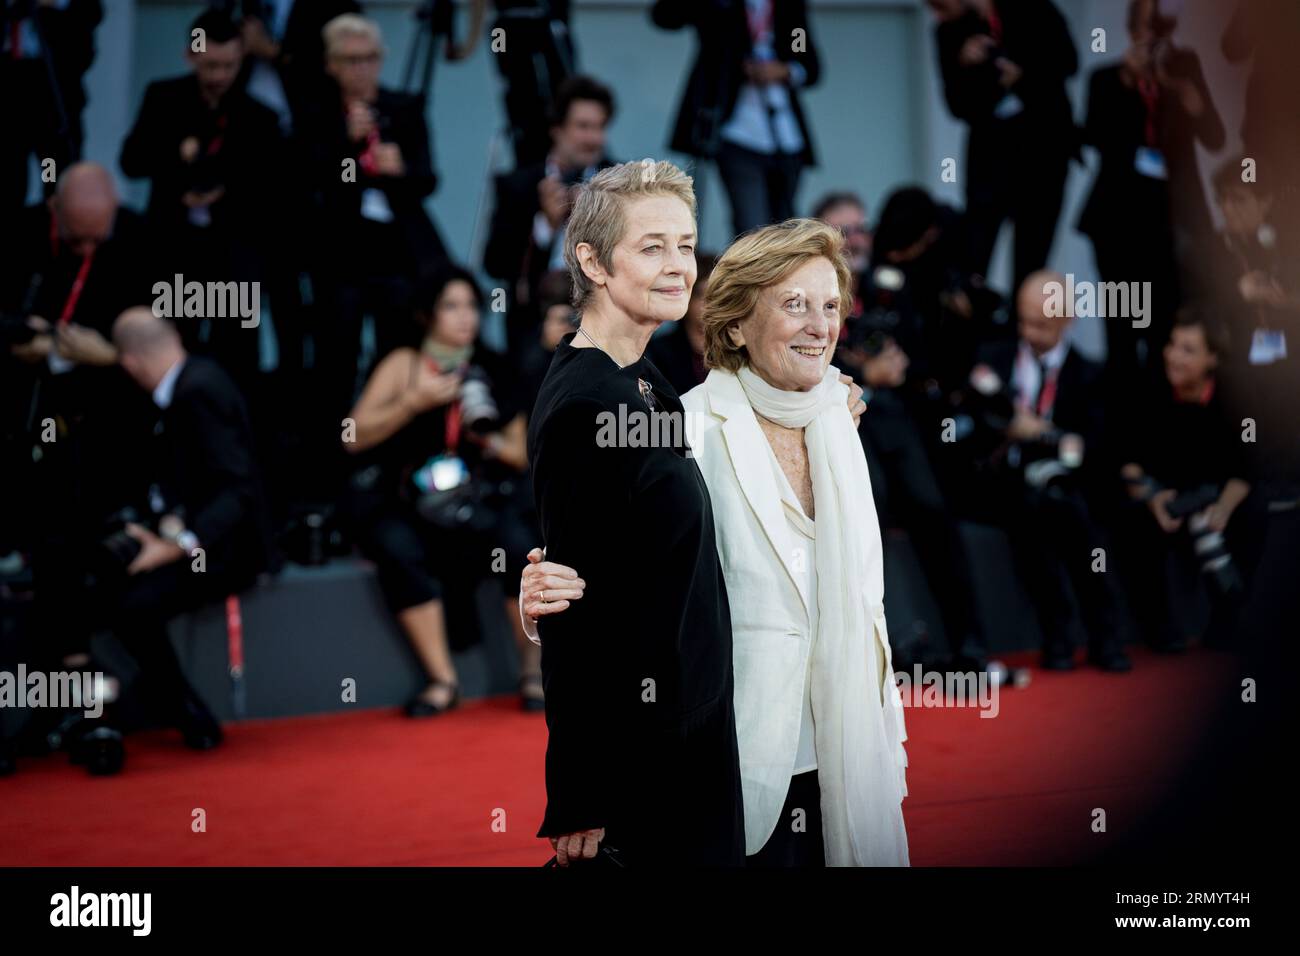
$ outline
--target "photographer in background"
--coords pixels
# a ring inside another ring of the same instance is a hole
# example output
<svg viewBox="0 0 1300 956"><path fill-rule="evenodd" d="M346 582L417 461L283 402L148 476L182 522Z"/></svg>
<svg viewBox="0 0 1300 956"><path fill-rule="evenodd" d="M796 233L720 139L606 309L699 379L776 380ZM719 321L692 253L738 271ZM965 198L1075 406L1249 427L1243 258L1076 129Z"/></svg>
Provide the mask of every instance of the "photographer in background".
<svg viewBox="0 0 1300 956"><path fill-rule="evenodd" d="M169 280L178 272L188 281L265 281L265 260L281 244L274 241L285 206L277 200L283 185L283 143L275 113L251 99L237 82L244 57L243 43L237 23L223 13L208 9L194 20L186 37L201 30L204 48L198 52L187 42L188 75L150 83L133 127L123 144L119 163L126 176L151 180L147 218L166 257L156 265L157 278ZM249 378L258 370L258 333L207 317L178 320L188 350L211 353L247 390Z"/></svg>
<svg viewBox="0 0 1300 956"><path fill-rule="evenodd" d="M613 162L606 153L607 131L616 111L612 91L591 77L573 75L560 84L550 112L550 149L544 158L521 166L495 178L495 203L483 263L484 272L505 282L509 303L507 330L510 352L517 356L534 338L543 315L539 306L539 288L543 275L553 270L567 270L563 263L564 229L571 209L573 188Z"/></svg>
<svg viewBox="0 0 1300 956"><path fill-rule="evenodd" d="M1114 412L1122 410L1164 378L1159 350L1168 337L1178 302L1187 297L1192 284L1183 280L1179 269L1190 265L1191 252L1203 249L1211 232L1210 216L1196 161L1197 143L1213 153L1224 145L1224 130L1194 51L1175 47L1170 39L1177 21L1160 13L1156 0L1130 0L1127 19L1130 42L1119 64L1097 68L1090 77L1083 141L1098 150L1101 166L1077 226L1091 241L1100 278L1107 282L1150 281L1153 317L1146 329L1115 321L1106 325L1108 393Z"/></svg>
<svg viewBox="0 0 1300 956"><path fill-rule="evenodd" d="M1044 640L1044 667L1064 671L1074 667L1069 631L1072 620L1062 569L1070 578L1088 636L1089 662L1109 672L1131 670L1118 630L1117 597L1109 574L1093 571L1094 549L1106 547L1102 529L1094 513L1114 481L1103 452L1104 412L1101 367L1074 351L1066 335L1071 318L1049 314L1049 284L1066 282L1060 274L1044 271L1030 274L1018 293L1019 341L990 343L982 349L970 376L969 404L977 426L967 445L975 456L975 496L987 506L986 521L1005 527L1024 587L1035 608Z"/></svg>
<svg viewBox="0 0 1300 956"><path fill-rule="evenodd" d="M926 0L936 17L935 39L945 98L952 116L968 125L963 177L971 236L969 269L985 276L1004 219L1014 222L1014 281L1017 289L1029 273L1047 265L1062 204L1070 159L1079 157L1078 137L1065 84L1078 68L1077 53L1065 21L1051 0Z"/></svg>
<svg viewBox="0 0 1300 956"><path fill-rule="evenodd" d="M120 205L111 176L102 166L82 162L62 171L52 199L26 208L0 232L0 342L0 428L6 489L3 522L21 552L30 550L35 578L37 631L57 637L58 587L79 531L117 507L134 483L131 463L140 460L148 444L147 403L116 364L117 352L110 340L112 322L126 307L150 302L150 284L142 269L150 256L139 217Z"/></svg>
<svg viewBox="0 0 1300 956"><path fill-rule="evenodd" d="M519 406L513 374L502 359L477 339L485 300L469 272L454 266L420 283L412 309L425 334L417 347L398 347L377 365L352 413L356 435L344 437L344 448L358 457L343 507L361 551L376 564L383 594L424 666L430 683L405 707L408 717L434 716L457 705L460 693L448 638L462 648L475 642L474 587L482 578L498 573L504 589L503 604L521 656L520 692L524 709L541 708L540 651L524 634L513 584L521 574L531 542L538 538L526 474L526 414Z"/></svg>
<svg viewBox="0 0 1300 956"><path fill-rule="evenodd" d="M1226 409L1216 373L1225 348L1200 314L1186 307L1180 314L1163 351L1165 381L1145 399L1128 408L1136 420L1126 440L1126 461L1121 470L1130 497L1147 515L1128 515L1117 526L1124 531L1119 556L1130 608L1147 641L1158 651L1183 651L1188 643L1171 616L1167 570L1170 557L1176 550L1194 558L1211 602L1211 617L1205 643L1222 644L1229 640L1245 588L1224 538L1236 510L1249 494L1240 428Z"/></svg>
<svg viewBox="0 0 1300 956"><path fill-rule="evenodd" d="M953 671L981 671L987 666L987 643L980 631L969 565L932 454L946 405L936 365L959 353L957 335L947 342L940 340L950 321L972 326L970 299L960 289L959 253L953 242L957 213L936 205L922 189L909 188L896 191L886 202L874 237L866 236L871 265L860 274L854 314L847 319L835 361L862 385L869 409L860 426L881 526L906 529L942 618L949 654L937 664ZM949 315L955 295L966 309L963 317Z"/></svg>
<svg viewBox="0 0 1300 956"><path fill-rule="evenodd" d="M41 581L43 596L61 605L59 626L40 637L88 648L90 634L100 628L110 628L138 665L139 673L128 689L159 722L180 730L185 744L192 749L209 750L222 742L222 729L182 672L166 628L173 617L219 600L248 586L270 563L269 532L245 406L235 385L216 363L187 354L174 327L142 306L126 310L112 326L113 343L122 368L153 400L157 425L152 452L142 456L134 503L80 527L65 556L64 577ZM98 721L84 720L63 729L67 750L94 775L113 774L123 766L122 715L117 704Z"/></svg>
<svg viewBox="0 0 1300 956"><path fill-rule="evenodd" d="M104 14L100 0L3 0L0 4L0 99L5 106L5 129L0 141L0 209L6 217L19 211L28 198L30 160L34 152L37 160L53 159L59 176L81 157L83 133L82 114L86 100L83 79L95 57L94 33Z"/></svg>

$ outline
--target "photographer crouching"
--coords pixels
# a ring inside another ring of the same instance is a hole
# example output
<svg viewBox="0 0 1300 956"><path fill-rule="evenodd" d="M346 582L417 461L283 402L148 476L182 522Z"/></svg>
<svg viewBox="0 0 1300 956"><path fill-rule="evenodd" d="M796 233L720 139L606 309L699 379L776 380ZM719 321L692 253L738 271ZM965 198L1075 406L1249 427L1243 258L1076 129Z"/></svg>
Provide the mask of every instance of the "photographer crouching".
<svg viewBox="0 0 1300 956"><path fill-rule="evenodd" d="M248 416L236 385L213 361L187 355L175 326L141 306L125 310L111 327L119 365L152 399L159 412L152 445L144 460L120 463L138 479L136 500L82 530L66 573L45 583L55 591L49 597L64 607L64 626L86 638L96 628L110 629L137 663L140 672L129 689L159 723L179 729L188 748L207 751L222 742L221 727L183 674L166 629L171 618L221 600L249 585L269 564L270 538ZM37 729L52 746L63 746L94 775L114 774L123 767L122 709L116 704L100 719Z"/></svg>
<svg viewBox="0 0 1300 956"><path fill-rule="evenodd" d="M1170 557L1178 552L1196 562L1212 609L1204 637L1206 644L1221 645L1230 639L1244 594L1244 583L1228 546L1237 529L1228 522L1250 492L1239 427L1226 409L1216 373L1224 351L1216 330L1193 309L1182 309L1163 352L1165 379L1148 400L1131 410L1135 424L1121 472L1134 505L1150 513L1121 523L1126 538L1122 551L1130 607L1149 644L1158 651L1184 651L1188 642L1172 617L1166 573Z"/></svg>
<svg viewBox="0 0 1300 956"><path fill-rule="evenodd" d="M472 606L473 584L495 572L504 583L517 581L531 543L537 539L526 472L526 422L508 366L477 339L484 298L470 273L450 266L418 286L411 306L424 335L417 347L397 347L375 368L351 414L355 435L344 434L344 447L360 459L348 487L344 509L362 552L376 563L383 594L423 664L430 682L406 707L408 717L434 716L457 705L460 691L449 647L449 633L464 635L464 628L448 627L448 612L464 606L447 602L460 597ZM520 693L525 710L541 709L540 650L524 636L512 586L503 595L506 618L511 622L521 661Z"/></svg>

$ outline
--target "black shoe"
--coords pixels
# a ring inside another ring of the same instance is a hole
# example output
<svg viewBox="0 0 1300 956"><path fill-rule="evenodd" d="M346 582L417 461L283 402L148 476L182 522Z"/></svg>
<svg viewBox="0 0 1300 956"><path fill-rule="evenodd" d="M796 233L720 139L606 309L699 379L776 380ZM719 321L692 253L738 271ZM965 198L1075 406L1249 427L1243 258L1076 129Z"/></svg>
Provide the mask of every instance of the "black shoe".
<svg viewBox="0 0 1300 956"><path fill-rule="evenodd" d="M109 726L100 725L73 738L67 742L71 763L84 765L91 775L104 776L118 774L123 768L125 757L125 750L121 732Z"/></svg>
<svg viewBox="0 0 1300 956"><path fill-rule="evenodd" d="M193 694L187 694L183 704L181 713L175 725L181 732L185 745L193 750L210 750L220 745L223 740L223 733L219 723L198 697Z"/></svg>
<svg viewBox="0 0 1300 956"><path fill-rule="evenodd" d="M545 708L544 696L542 686L542 679L540 674L531 674L521 677L518 683L522 710L526 712L542 712Z"/></svg>
<svg viewBox="0 0 1300 956"><path fill-rule="evenodd" d="M1115 673L1127 672L1132 670L1132 663L1125 653L1117 648L1089 654L1088 659L1089 663L1105 671Z"/></svg>
<svg viewBox="0 0 1300 956"><path fill-rule="evenodd" d="M422 696L423 692L412 699L405 707L406 716L414 718L421 718L435 716L446 712L458 706L460 699L459 684L445 681L432 681L429 687L446 687L451 689L452 694L447 703L440 707L428 701Z"/></svg>

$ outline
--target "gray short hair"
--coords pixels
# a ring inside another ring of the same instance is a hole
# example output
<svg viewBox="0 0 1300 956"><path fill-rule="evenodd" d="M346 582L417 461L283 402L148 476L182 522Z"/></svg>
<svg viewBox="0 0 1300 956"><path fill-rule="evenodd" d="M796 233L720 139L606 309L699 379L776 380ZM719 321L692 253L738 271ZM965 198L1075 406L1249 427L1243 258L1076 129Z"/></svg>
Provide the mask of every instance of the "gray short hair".
<svg viewBox="0 0 1300 956"><path fill-rule="evenodd" d="M604 269L612 273L613 250L626 232L625 206L628 200L655 195L675 195L688 206L693 222L696 217L696 204L692 178L671 162L648 159L618 164L602 170L581 186L565 229L563 254L572 282L572 304L580 311L588 304L594 292L594 285L583 271L575 253L576 245L585 242L592 246L597 260Z"/></svg>

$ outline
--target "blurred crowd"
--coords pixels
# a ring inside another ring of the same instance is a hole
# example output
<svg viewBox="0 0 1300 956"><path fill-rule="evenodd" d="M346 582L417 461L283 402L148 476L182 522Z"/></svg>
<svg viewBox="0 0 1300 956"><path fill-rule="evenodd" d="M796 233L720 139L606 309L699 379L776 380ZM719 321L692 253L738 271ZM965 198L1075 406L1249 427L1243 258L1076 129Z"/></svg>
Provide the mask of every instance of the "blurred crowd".
<svg viewBox="0 0 1300 956"><path fill-rule="evenodd" d="M53 670L86 657L92 632L111 628L140 664L141 700L196 749L217 745L222 730L182 674L165 629L174 616L234 596L289 562L311 566L357 551L375 564L385 599L424 667L429 683L406 707L412 717L442 713L460 699L453 652L479 639L472 594L483 579L496 580L520 656L521 706L543 707L537 650L523 635L515 602L520 567L538 539L525 448L526 421L557 342L577 325L562 253L573 188L606 166L616 101L607 81L579 73L567 2L496 2L494 16L511 41L496 55L515 168L497 176L482 263L454 262L425 203L440 184L425 91L396 91L379 83L388 50L375 22L350 0L249 0L211 4L173 44L186 49L187 72L149 84L117 159L123 176L150 184L144 211L122 203L109 170L80 160L84 81L102 12L98 0L6 3L0 81L18 113L0 150L3 514L0 559L7 608L28 597L32 657ZM1196 50L1174 42L1177 21L1155 0L1131 0L1124 51L1088 75L1085 113L1076 118L1066 88L1083 48L1051 0L930 0L934 53L948 110L966 127L962 209L938 200L923 184L894 189L873 207L851 184L796 209L800 176L818 161L801 92L819 81L820 63L804 0L712 4L657 0L650 13L656 28L694 30L700 42L667 147L717 167L736 233L804 213L841 229L859 286L834 362L863 386L869 406L860 428L883 527L905 531L942 619L943 645L916 640L894 649L896 663L983 671L996 644L963 524L1001 527L1042 635L1044 666L1068 670L1081 634L1092 666L1124 672L1130 642L1176 653L1193 640L1227 647L1273 637L1296 610L1300 554L1299 204L1292 179L1300 127L1289 55L1300 29L1292 0L1240 0L1221 44L1229 61L1249 63L1240 156L1222 156L1228 134ZM1048 271L1071 166L1093 157L1090 193L1075 228L1093 244L1096 271L1124 309L1104 318L1104 363L1073 345L1074 277ZM713 256L703 253L687 318L652 338L649 356L681 393L705 378L701 321ZM488 11L476 0L466 36L453 42L450 4L429 3L427 28L452 59L469 56ZM98 773L121 767L118 730L101 724L80 755ZM1001 228L1012 228L1012 284L1000 289L985 278ZM32 157L53 162L42 202L24 206ZM504 349L489 347L482 332L488 312L504 313ZM1203 188L1196 150L1215 155L1211 189ZM33 747L48 739L58 715L40 717Z"/></svg>

